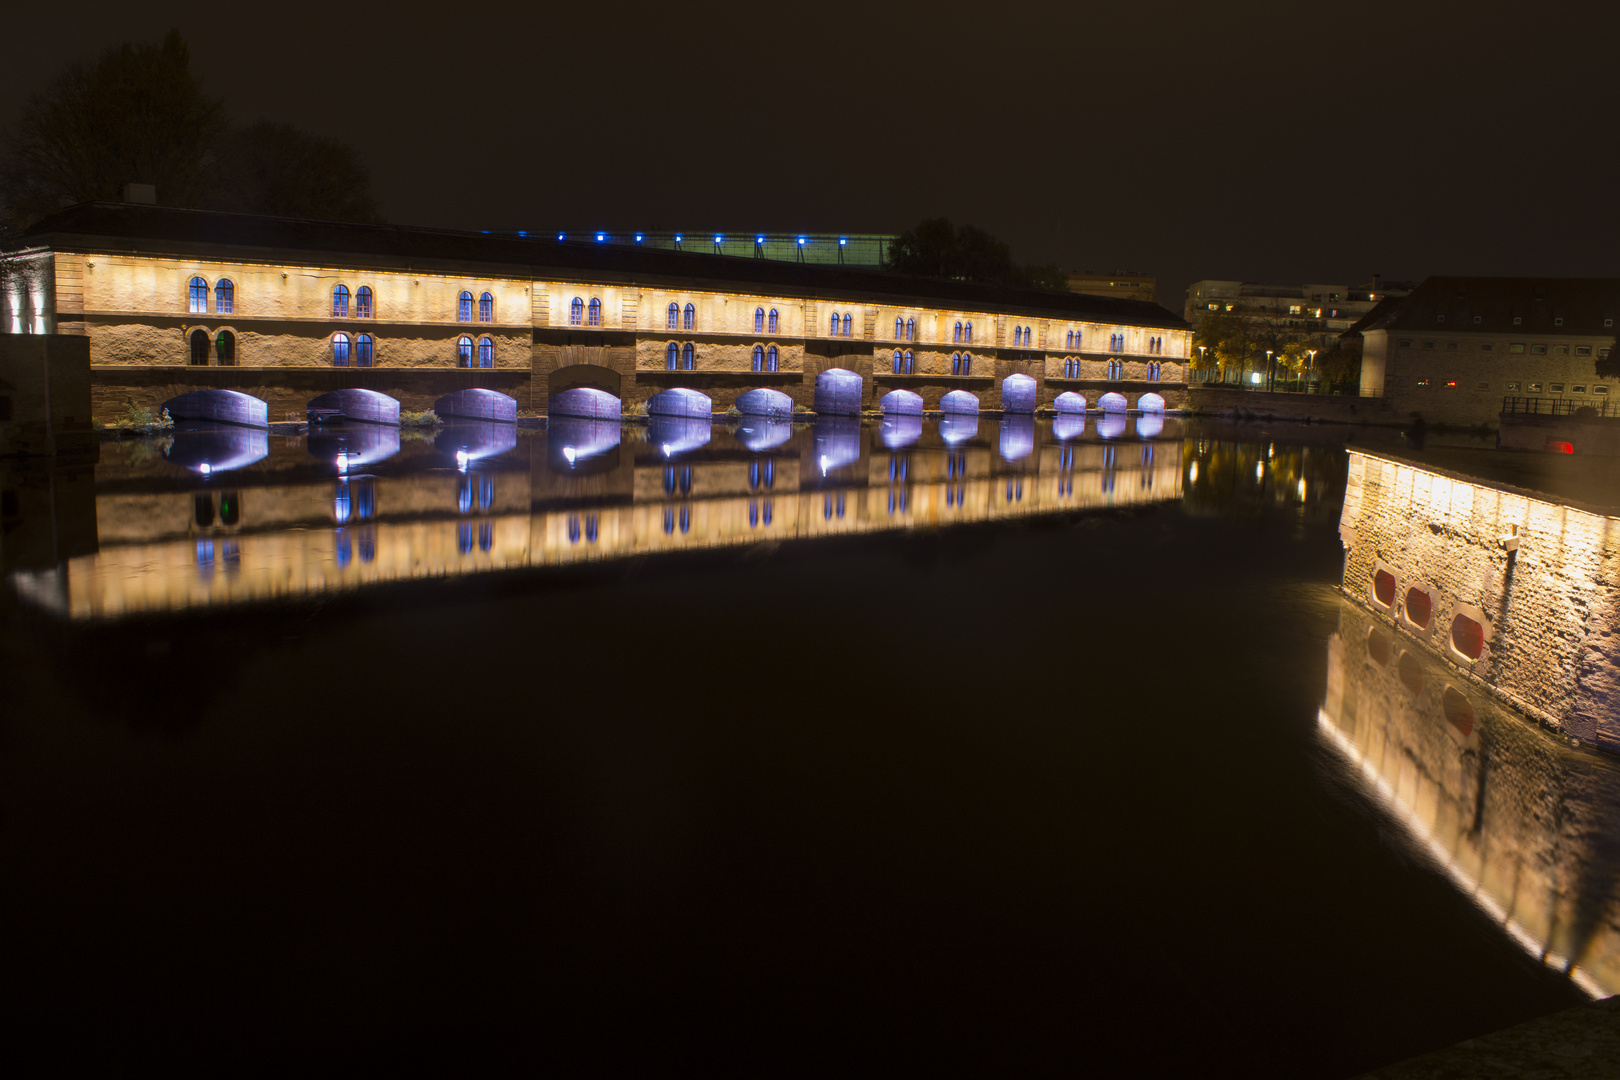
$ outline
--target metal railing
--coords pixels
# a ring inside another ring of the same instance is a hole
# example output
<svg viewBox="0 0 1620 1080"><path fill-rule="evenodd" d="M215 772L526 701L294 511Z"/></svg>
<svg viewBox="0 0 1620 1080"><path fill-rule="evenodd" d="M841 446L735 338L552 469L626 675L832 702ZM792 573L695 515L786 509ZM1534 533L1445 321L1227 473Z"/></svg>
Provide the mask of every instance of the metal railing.
<svg viewBox="0 0 1620 1080"><path fill-rule="evenodd" d="M1503 399L1501 414L1506 415L1512 414L1591 417L1620 417L1620 404L1614 404L1606 400L1599 402L1575 399L1509 396Z"/></svg>
<svg viewBox="0 0 1620 1080"><path fill-rule="evenodd" d="M1374 389L1364 389L1359 382L1335 382L1306 378L1265 378L1264 372L1259 372L1261 378L1259 382L1252 380L1255 373L1230 370L1224 372L1212 369L1189 370L1188 380L1189 386L1207 386L1254 392L1363 397L1381 397L1381 392Z"/></svg>

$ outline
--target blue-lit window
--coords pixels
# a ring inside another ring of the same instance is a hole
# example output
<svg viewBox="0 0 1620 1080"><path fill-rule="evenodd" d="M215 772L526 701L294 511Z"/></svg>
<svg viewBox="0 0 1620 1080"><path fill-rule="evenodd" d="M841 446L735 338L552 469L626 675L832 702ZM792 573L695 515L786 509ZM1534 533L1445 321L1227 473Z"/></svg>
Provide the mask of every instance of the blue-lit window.
<svg viewBox="0 0 1620 1080"><path fill-rule="evenodd" d="M666 369L672 371L677 370L680 350L677 342L671 342L667 345L666 352Z"/></svg>
<svg viewBox="0 0 1620 1080"><path fill-rule="evenodd" d="M570 302L569 321L569 325L578 326L583 325L585 306L583 299L577 296Z"/></svg>
<svg viewBox="0 0 1620 1080"><path fill-rule="evenodd" d="M333 363L335 367L345 367L349 366L351 350L351 342L348 335L340 333L334 335L332 339L332 347Z"/></svg>
<svg viewBox="0 0 1620 1080"><path fill-rule="evenodd" d="M754 332L763 334L765 325L765 312L763 308L756 308L754 319Z"/></svg>
<svg viewBox="0 0 1620 1080"><path fill-rule="evenodd" d="M667 309L667 329L673 330L678 329L678 325L680 308L678 304L671 302Z"/></svg>
<svg viewBox="0 0 1620 1080"><path fill-rule="evenodd" d="M893 351L893 374L897 375L902 374L903 368L903 353L899 350Z"/></svg>
<svg viewBox="0 0 1620 1080"><path fill-rule="evenodd" d="M1014 338L1014 346L1019 348L1023 343L1023 332L1022 327L1015 327Z"/></svg>
<svg viewBox="0 0 1620 1080"><path fill-rule="evenodd" d="M759 372L764 369L764 360L765 356L763 346L757 345L753 347L752 362L752 371Z"/></svg>
<svg viewBox="0 0 1620 1080"><path fill-rule="evenodd" d="M682 349L682 368L689 371L695 369L695 352L694 345L689 342L684 345Z"/></svg>
<svg viewBox="0 0 1620 1080"><path fill-rule="evenodd" d="M779 355L778 348L774 345L767 347L766 356L766 370L770 372L775 372L779 370Z"/></svg>
<svg viewBox="0 0 1620 1080"><path fill-rule="evenodd" d="M189 312L193 314L207 313L209 297L209 284L203 277L197 276L189 280Z"/></svg>
<svg viewBox="0 0 1620 1080"><path fill-rule="evenodd" d="M374 358L374 338L368 334L359 334L355 342L355 367L372 367Z"/></svg>
<svg viewBox="0 0 1620 1080"><path fill-rule="evenodd" d="M471 322L473 318L473 297L469 291L462 291L458 298L458 307L457 320L461 322Z"/></svg>
<svg viewBox="0 0 1620 1080"><path fill-rule="evenodd" d="M675 528L675 511L673 507L665 507L663 511L662 520L662 530L667 535L673 535Z"/></svg>
<svg viewBox="0 0 1620 1080"><path fill-rule="evenodd" d="M961 322L957 322L954 328L953 343L960 343L962 340L963 325Z"/></svg>
<svg viewBox="0 0 1620 1080"><path fill-rule="evenodd" d="M908 318L906 321L906 327L905 340L910 341L915 341L915 318Z"/></svg>
<svg viewBox="0 0 1620 1080"><path fill-rule="evenodd" d="M852 315L846 312L843 317L843 336L848 337L852 337Z"/></svg>
<svg viewBox="0 0 1620 1080"><path fill-rule="evenodd" d="M215 309L217 314L232 314L234 309L234 285L229 279L222 279L215 285Z"/></svg>
<svg viewBox="0 0 1620 1080"><path fill-rule="evenodd" d="M492 368L494 364L494 342L489 336L483 336L478 343L478 359L480 368Z"/></svg>
<svg viewBox="0 0 1620 1080"><path fill-rule="evenodd" d="M912 350L906 350L904 354L904 374L909 375L913 374L913 365L914 359Z"/></svg>
<svg viewBox="0 0 1620 1080"><path fill-rule="evenodd" d="M684 306L684 329L691 330L695 328L695 308L693 304L689 303Z"/></svg>
<svg viewBox="0 0 1620 1080"><path fill-rule="evenodd" d="M896 340L904 340L904 322L902 318L897 316L895 320L895 329L894 336Z"/></svg>
<svg viewBox="0 0 1620 1080"><path fill-rule="evenodd" d="M768 318L768 332L775 335L778 331L779 325L779 315L777 309L771 309Z"/></svg>
<svg viewBox="0 0 1620 1080"><path fill-rule="evenodd" d="M481 294L479 301L479 322L490 323L494 321L494 297L487 291Z"/></svg>
<svg viewBox="0 0 1620 1080"><path fill-rule="evenodd" d="M955 353L952 357L952 372L953 376L958 376L962 374L962 358L960 353Z"/></svg>
<svg viewBox="0 0 1620 1080"><path fill-rule="evenodd" d="M971 344L973 339L973 326L971 322L964 323L963 344Z"/></svg>
<svg viewBox="0 0 1620 1080"><path fill-rule="evenodd" d="M598 327L602 325L602 304L600 298L592 298L589 303L587 317L587 325L594 327Z"/></svg>
<svg viewBox="0 0 1620 1080"><path fill-rule="evenodd" d="M830 321L830 336L835 337L839 335L840 321L840 317L838 313L834 312L831 316Z"/></svg>
<svg viewBox="0 0 1620 1080"><path fill-rule="evenodd" d="M334 287L332 294L332 318L348 318L349 310L350 293L347 286L340 284Z"/></svg>
<svg viewBox="0 0 1620 1080"><path fill-rule="evenodd" d="M472 368L473 344L471 337L463 336L458 339L457 346L457 366L463 368Z"/></svg>
<svg viewBox="0 0 1620 1080"><path fill-rule="evenodd" d="M1117 381L1122 378L1123 370L1122 362L1117 360L1110 360L1107 366L1107 378L1111 381Z"/></svg>
<svg viewBox="0 0 1620 1080"><path fill-rule="evenodd" d="M972 359L971 355L963 352L962 356L961 375L966 376L971 375L971 369Z"/></svg>
<svg viewBox="0 0 1620 1080"><path fill-rule="evenodd" d="M1148 369L1147 376L1150 381L1160 381L1162 368L1160 362L1155 361L1148 364Z"/></svg>
<svg viewBox="0 0 1620 1080"><path fill-rule="evenodd" d="M373 290L368 286L361 286L355 293L355 315L359 318L374 318Z"/></svg>

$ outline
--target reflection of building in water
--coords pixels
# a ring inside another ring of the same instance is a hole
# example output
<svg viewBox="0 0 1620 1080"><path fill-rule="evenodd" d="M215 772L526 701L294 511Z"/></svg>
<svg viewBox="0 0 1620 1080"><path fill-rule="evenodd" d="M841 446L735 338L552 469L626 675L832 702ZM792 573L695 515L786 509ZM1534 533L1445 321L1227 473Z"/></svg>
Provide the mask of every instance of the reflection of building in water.
<svg viewBox="0 0 1620 1080"><path fill-rule="evenodd" d="M1344 485L1344 453L1338 445L1300 445L1271 442L1259 443L1232 438L1202 437L1188 441L1184 449L1186 504L1189 512L1226 515L1241 512L1265 512L1284 507L1298 507L1306 519L1331 520L1338 513Z"/></svg>
<svg viewBox="0 0 1620 1080"><path fill-rule="evenodd" d="M1607 759L1572 749L1495 705L1489 694L1393 633L1385 623L1348 602L1341 603L1340 630L1330 641L1327 692L1318 722L1325 739L1355 767L1361 784L1469 898L1533 957L1564 973L1589 994L1605 997L1620 988L1620 911L1615 888L1620 881L1620 842L1611 825L1620 817L1620 769Z"/></svg>
<svg viewBox="0 0 1620 1080"><path fill-rule="evenodd" d="M753 422L693 432L626 427L618 443L589 428L567 428L563 445L545 435L523 436L507 454L452 463L464 440L412 443L378 468L399 468L399 475L339 474L328 462L320 476L308 478L310 453L289 447L280 460L300 477L284 478L272 469L255 487L252 471L230 477L232 521L224 521L219 478L186 480L159 492L129 479L96 496L102 549L32 581L32 593L75 617L97 617L302 595L386 582L692 549L936 526L1177 499L1181 492L1181 441L1053 440L1046 426L966 416L943 439L934 421L911 429L830 419L800 426ZM199 543L213 543L214 571L199 573Z"/></svg>
<svg viewBox="0 0 1620 1080"><path fill-rule="evenodd" d="M1353 450L1340 528L1347 554L1342 588L1401 634L1416 641L1550 727L1610 750L1620 749L1620 605L1620 519L1399 459Z"/></svg>

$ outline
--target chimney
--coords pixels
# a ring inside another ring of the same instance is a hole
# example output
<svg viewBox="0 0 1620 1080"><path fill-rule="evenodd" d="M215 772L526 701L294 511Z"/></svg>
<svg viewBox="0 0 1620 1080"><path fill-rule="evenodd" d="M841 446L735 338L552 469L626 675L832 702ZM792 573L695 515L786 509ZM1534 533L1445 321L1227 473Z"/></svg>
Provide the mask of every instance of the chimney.
<svg viewBox="0 0 1620 1080"><path fill-rule="evenodd" d="M123 187L123 202L134 204L157 205L155 184L129 183Z"/></svg>

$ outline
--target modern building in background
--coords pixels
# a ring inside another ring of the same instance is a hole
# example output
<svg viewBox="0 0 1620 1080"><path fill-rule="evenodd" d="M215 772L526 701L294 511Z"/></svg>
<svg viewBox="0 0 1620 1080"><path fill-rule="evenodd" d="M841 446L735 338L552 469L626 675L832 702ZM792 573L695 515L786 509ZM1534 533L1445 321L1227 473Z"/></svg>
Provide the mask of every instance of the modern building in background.
<svg viewBox="0 0 1620 1080"><path fill-rule="evenodd" d="M874 409L894 391L923 409L1033 409L1065 401L1122 410L1175 408L1184 400L1190 333L1177 315L1144 301L910 277L860 268L580 240L319 222L99 202L66 209L0 244L0 292L6 330L89 336L92 387L99 417L130 403L152 406L191 390L234 389L267 401L271 417L299 413L318 394L346 388L376 389L417 410L463 388L491 389L515 398L519 408L545 413L559 394L585 388L612 396L614 416L672 388L721 412L749 392L765 388L791 405L821 409L825 389L836 383L840 410Z"/></svg>
<svg viewBox="0 0 1620 1080"><path fill-rule="evenodd" d="M1370 283L1359 286L1313 283L1298 285L1277 285L1225 280L1202 280L1189 285L1183 316L1197 330L1210 315L1227 314L1259 318L1312 339L1319 348L1326 348L1386 297L1406 295L1414 286L1408 282L1383 282L1376 274Z"/></svg>
<svg viewBox="0 0 1620 1080"><path fill-rule="evenodd" d="M1157 302L1155 276L1135 271L1115 271L1111 273L1088 272L1068 275L1068 291L1082 294Z"/></svg>
<svg viewBox="0 0 1620 1080"><path fill-rule="evenodd" d="M1383 397L1398 416L1417 414L1429 421L1465 425L1496 424L1506 398L1531 398L1571 411L1587 404L1600 411L1620 394L1620 379L1597 376L1594 365L1615 346L1616 319L1620 317L1620 279L1431 277L1408 296L1392 300L1369 313L1347 333L1363 340L1362 393Z"/></svg>

